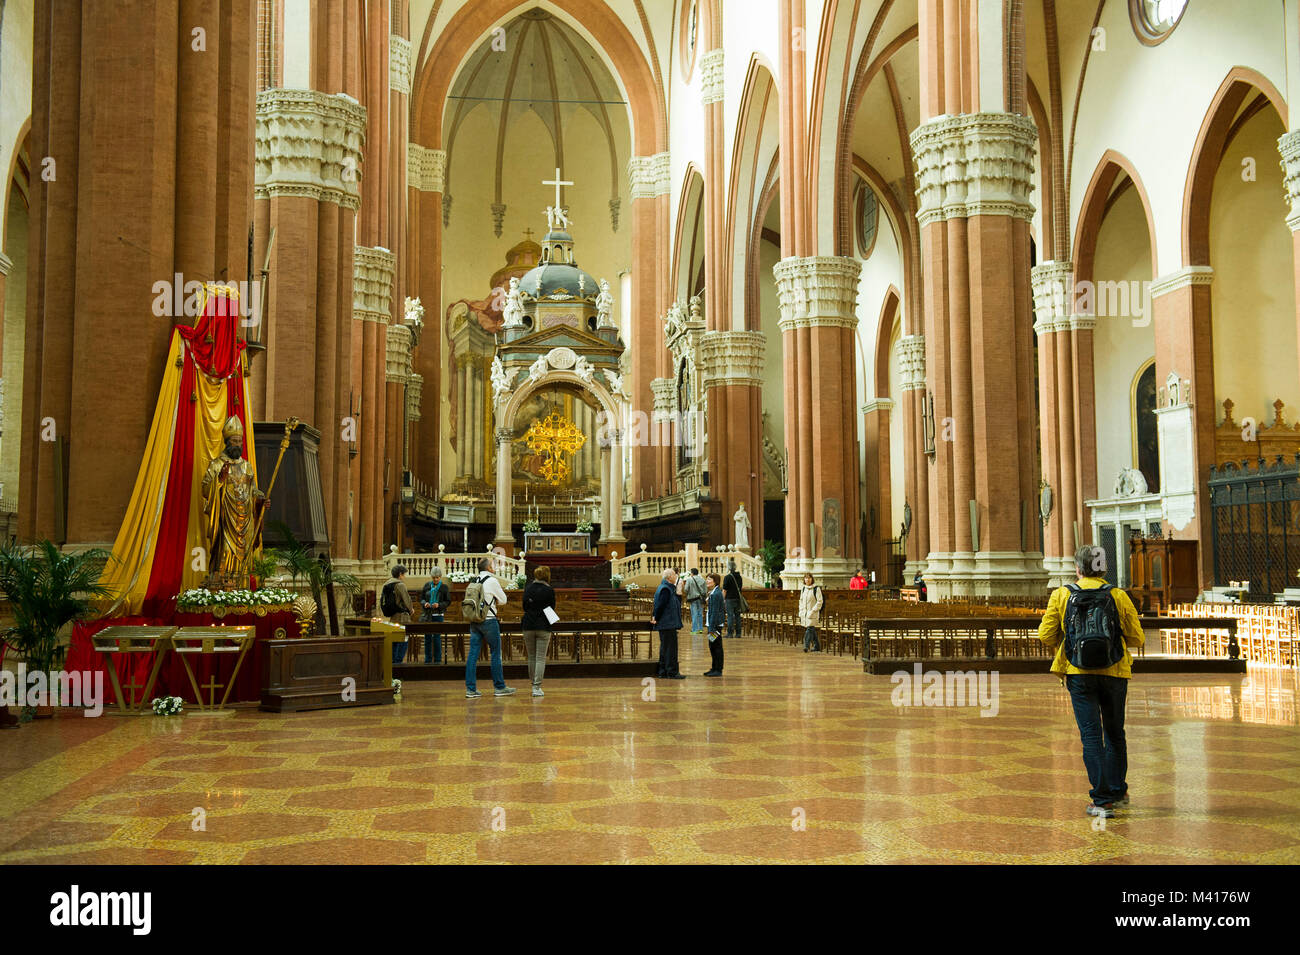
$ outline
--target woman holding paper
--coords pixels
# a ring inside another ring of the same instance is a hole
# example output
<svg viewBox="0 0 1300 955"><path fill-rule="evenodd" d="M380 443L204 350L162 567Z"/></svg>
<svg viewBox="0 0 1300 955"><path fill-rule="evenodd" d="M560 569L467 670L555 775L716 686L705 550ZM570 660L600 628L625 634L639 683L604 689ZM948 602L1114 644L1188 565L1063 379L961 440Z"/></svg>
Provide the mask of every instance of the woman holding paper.
<svg viewBox="0 0 1300 955"><path fill-rule="evenodd" d="M555 591L550 584L550 571L548 566L538 566L534 571L534 580L527 585L523 599L522 633L528 658L529 673L532 681L532 696L537 699L544 696L541 686L545 668L546 656L551 638L551 626L560 619L554 610L556 603Z"/></svg>

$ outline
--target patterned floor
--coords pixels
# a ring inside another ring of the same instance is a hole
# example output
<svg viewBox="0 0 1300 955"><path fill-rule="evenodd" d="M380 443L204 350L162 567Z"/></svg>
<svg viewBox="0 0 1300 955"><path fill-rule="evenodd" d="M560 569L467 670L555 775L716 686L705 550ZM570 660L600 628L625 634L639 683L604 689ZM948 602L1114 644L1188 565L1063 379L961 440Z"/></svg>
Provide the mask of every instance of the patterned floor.
<svg viewBox="0 0 1300 955"><path fill-rule="evenodd" d="M1244 676L1149 677L1133 681L1128 709L1133 808L1098 831L1082 813L1087 787L1066 694L1049 675L1000 678L997 716L983 719L978 708L894 707L890 677L866 677L856 662L748 640L728 641L726 677L706 680L707 650L683 634L685 680L644 687L633 681L560 679L547 684L547 697L467 700L457 684L408 682L397 706L278 715L246 710L229 717L59 717L0 734L0 863L785 862L1300 863L1300 734L1296 711L1297 672L1261 669Z"/></svg>

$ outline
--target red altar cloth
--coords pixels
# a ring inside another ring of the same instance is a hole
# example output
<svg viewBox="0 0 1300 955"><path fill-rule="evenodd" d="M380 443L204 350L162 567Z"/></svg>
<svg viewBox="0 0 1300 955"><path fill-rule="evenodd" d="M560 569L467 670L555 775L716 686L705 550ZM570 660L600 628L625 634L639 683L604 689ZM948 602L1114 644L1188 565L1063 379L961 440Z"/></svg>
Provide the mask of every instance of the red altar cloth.
<svg viewBox="0 0 1300 955"><path fill-rule="evenodd" d="M209 613L174 613L167 618L159 617L129 616L83 622L75 625L65 666L68 671L101 671L105 673L106 694L111 695L111 681L107 677L106 656L94 650L90 637L111 625L188 626L255 626L257 640L245 657L228 702L261 701L264 642L273 638L276 630L282 628L290 638L299 634L296 616L289 610L268 612L265 617L252 614L228 615L218 620ZM174 651L168 651L151 697L178 696L190 703L197 702L182 662ZM201 687L214 675L218 685L217 698L218 703L238 657L238 652L206 655L194 653L187 658ZM124 695L132 696L127 684L134 682L140 687L135 693L142 692L152 661L152 653L121 654L115 660ZM115 705L116 700L106 699L104 705Z"/></svg>

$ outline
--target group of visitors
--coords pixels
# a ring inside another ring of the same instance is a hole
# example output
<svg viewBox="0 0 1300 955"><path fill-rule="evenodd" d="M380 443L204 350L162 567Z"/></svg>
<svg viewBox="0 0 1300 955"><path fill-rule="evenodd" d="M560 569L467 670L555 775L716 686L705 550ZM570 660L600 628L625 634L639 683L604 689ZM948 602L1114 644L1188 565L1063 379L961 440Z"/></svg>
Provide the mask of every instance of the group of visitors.
<svg viewBox="0 0 1300 955"><path fill-rule="evenodd" d="M471 623L466 669L466 699L479 699L483 695L477 688L477 664L482 646L486 643L489 649L491 677L496 698L515 694L516 689L505 684L498 609L508 601L504 588L491 570L491 561L484 557L478 561L478 575L467 586L462 605L462 617ZM545 697L542 688L546 656L550 641L556 597L550 582L550 567L540 566L534 570L534 580L528 583L523 595L523 637L528 659L528 670L534 699ZM405 581L407 568L400 564L393 567L392 576L381 593L380 610L391 623L404 626L410 623L414 609ZM430 579L420 591L421 622L443 622L451 601L450 592L439 568L434 568ZM443 642L441 634L428 634L425 639L424 660L426 664L442 662ZM394 641L392 663L401 663L407 655L407 641Z"/></svg>
<svg viewBox="0 0 1300 955"><path fill-rule="evenodd" d="M1039 629L1039 639L1055 650L1051 671L1059 676L1070 695L1091 788L1088 816L1109 817L1129 804L1124 716L1133 649L1143 646L1144 635L1136 609L1127 594L1105 582L1105 551L1086 545L1075 554L1076 583L1053 591ZM701 577L696 567L684 579L670 567L654 594L651 622L660 639L658 677L683 680L678 661L678 632L682 627L682 603L690 609L691 633L707 635L711 664L704 677L721 677L724 663L723 638L739 639L746 606L741 575L732 559L725 577L713 572ZM504 683L498 610L508 599L485 557L478 562L478 577L467 586L461 613L472 623L466 670L466 699L477 699L476 666L483 642L488 643L495 696L510 696L517 691ZM541 699L545 660L555 616L556 597L548 567L540 565L523 593L523 633L533 697ZM811 573L804 573L797 612L804 631L803 652L821 652L818 633L825 605L824 594ZM406 567L397 565L380 595L381 610L394 624L408 624L415 609L405 583ZM437 568L419 595L422 622L442 621L450 602L450 592ZM425 663L442 662L442 637L431 634L424 651ZM407 643L393 643L393 663L405 659ZM919 572L914 583L925 587Z"/></svg>
<svg viewBox="0 0 1300 955"><path fill-rule="evenodd" d="M666 569L654 596L651 623L659 634L660 648L657 674L662 679L686 679L680 672L678 657L678 630L683 626L681 607L683 603L689 608L691 619L691 634L706 634L711 664L704 677L721 677L724 664L723 633L730 639L741 638L744 608L743 581L733 559L726 575L710 573L701 578L698 568L692 568L688 576L681 577L675 568Z"/></svg>

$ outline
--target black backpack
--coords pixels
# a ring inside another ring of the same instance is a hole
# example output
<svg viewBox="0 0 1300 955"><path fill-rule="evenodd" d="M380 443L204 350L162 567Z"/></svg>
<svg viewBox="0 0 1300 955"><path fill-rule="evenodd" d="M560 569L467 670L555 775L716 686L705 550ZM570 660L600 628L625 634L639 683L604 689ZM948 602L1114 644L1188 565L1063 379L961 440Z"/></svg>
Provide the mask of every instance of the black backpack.
<svg viewBox="0 0 1300 955"><path fill-rule="evenodd" d="M1069 663L1081 670L1104 670L1124 659L1125 647L1118 610L1109 583L1094 589L1082 589L1076 584L1068 584L1070 595L1064 612L1065 650Z"/></svg>
<svg viewBox="0 0 1300 955"><path fill-rule="evenodd" d="M395 593L396 580L391 580L384 585L381 592L380 603L381 614L386 617L391 617L398 612L399 608Z"/></svg>

